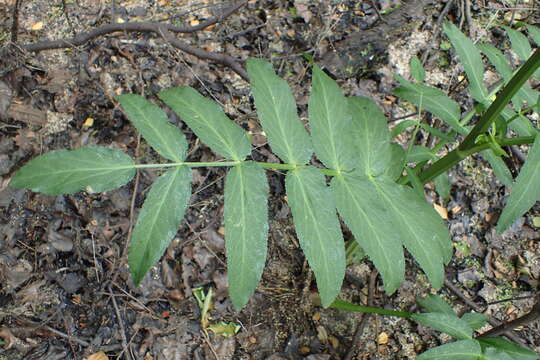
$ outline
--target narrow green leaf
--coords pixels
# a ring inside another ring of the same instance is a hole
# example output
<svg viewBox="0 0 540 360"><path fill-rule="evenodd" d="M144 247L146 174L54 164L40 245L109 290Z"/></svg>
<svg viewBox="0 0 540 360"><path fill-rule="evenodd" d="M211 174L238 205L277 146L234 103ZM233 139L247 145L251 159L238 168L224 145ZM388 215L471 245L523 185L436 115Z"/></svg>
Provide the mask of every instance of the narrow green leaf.
<svg viewBox="0 0 540 360"><path fill-rule="evenodd" d="M405 163L405 157L406 155L404 150L401 145L395 143L391 143L391 161L389 166L387 170L384 175L388 177L394 181L402 175Z"/></svg>
<svg viewBox="0 0 540 360"><path fill-rule="evenodd" d="M180 86L182 87L173 88L162 91L157 96L168 105L172 110L178 114L181 118L205 144L215 152L224 157L238 161L242 160L251 153L251 146L246 132L227 117L218 104L204 97L194 89L188 86Z"/></svg>
<svg viewBox="0 0 540 360"><path fill-rule="evenodd" d="M428 148L418 145L414 145L407 153L406 161L409 163L416 163L424 161L433 160L437 158Z"/></svg>
<svg viewBox="0 0 540 360"><path fill-rule="evenodd" d="M310 266L314 272L323 307L328 307L340 292L345 270L345 256L344 243L339 221L336 213L333 196L325 181L324 175L316 168L309 166L290 171L286 174L286 190L288 198L288 203L291 209L296 230L301 246Z"/></svg>
<svg viewBox="0 0 540 360"><path fill-rule="evenodd" d="M486 348L483 354L484 355L483 360L518 360L521 358L514 358L509 355L509 354L503 351L499 350L495 348Z"/></svg>
<svg viewBox="0 0 540 360"><path fill-rule="evenodd" d="M411 83L399 75L395 75L401 85L393 91L395 95L403 99L413 103L422 108L432 113L438 117L451 127L452 129L461 134L465 134L469 131L459 123L460 119L460 108L458 104L447 96L445 93L438 89L424 85Z"/></svg>
<svg viewBox="0 0 540 360"><path fill-rule="evenodd" d="M329 77L315 64L313 67L313 76L311 94L308 107L310 128L316 155L327 168L334 169L349 170L354 168L356 155L354 145L355 140L351 130L352 126L352 120L349 107L347 101L336 82Z"/></svg>
<svg viewBox="0 0 540 360"><path fill-rule="evenodd" d="M440 197L444 199L448 199L450 198L450 194L451 188L450 178L447 172L445 172L440 175L436 177L434 181L437 193L438 193Z"/></svg>
<svg viewBox="0 0 540 360"><path fill-rule="evenodd" d="M459 340L472 339L473 330L465 321L459 318L455 314L435 313L423 313L419 314L413 314L410 318L429 327L449 335Z"/></svg>
<svg viewBox="0 0 540 360"><path fill-rule="evenodd" d="M156 105L148 101L141 96L134 94L125 94L117 97L124 110L128 118L151 147L157 151L163 157L176 162L183 162L186 156L188 145L184 134L175 126L168 121L166 113Z"/></svg>
<svg viewBox="0 0 540 360"><path fill-rule="evenodd" d="M260 121L273 151L285 162L291 164L306 164L310 159L313 151L309 136L298 116L295 99L287 82L276 75L270 63L259 59L252 58L247 61L247 70L250 77L252 92Z"/></svg>
<svg viewBox="0 0 540 360"><path fill-rule="evenodd" d="M84 190L88 192L95 193L111 190L123 186L133 178L135 171L133 160L129 156L118 150L95 146L89 146L71 150L58 150L52 151L31 160L15 173L10 182L11 187L28 189L50 195L69 194Z"/></svg>
<svg viewBox="0 0 540 360"><path fill-rule="evenodd" d="M526 25L530 37L531 37L538 47L540 47L540 28L532 25Z"/></svg>
<svg viewBox="0 0 540 360"><path fill-rule="evenodd" d="M408 178L409 179L413 189L417 194L420 199L424 199L425 195L423 185L418 176L414 171L414 170L407 166L405 168Z"/></svg>
<svg viewBox="0 0 540 360"><path fill-rule="evenodd" d="M493 347L500 350L505 352L510 355L513 359L526 360L531 360L538 359L539 355L536 353L519 345L500 337L487 337L485 338L481 337L477 339L483 347Z"/></svg>
<svg viewBox="0 0 540 360"><path fill-rule="evenodd" d="M470 313L466 313L460 318L463 320L474 330L480 329L482 327L488 322L488 318L483 314L479 313L475 313L469 312Z"/></svg>
<svg viewBox="0 0 540 360"><path fill-rule="evenodd" d="M526 61L532 53L532 49L528 40L526 36L520 32L513 29L507 26L502 26L506 31L511 43L511 48L518 56L522 61Z"/></svg>
<svg viewBox="0 0 540 360"><path fill-rule="evenodd" d="M139 215L131 237L128 261L134 283L138 285L148 271L160 258L177 232L182 219L191 194L191 181L192 177L191 168L180 166L169 170L159 177L152 186L147 196Z"/></svg>
<svg viewBox="0 0 540 360"><path fill-rule="evenodd" d="M371 181L364 177L342 175L332 178L331 186L339 213L353 234L357 242L365 251L380 273L382 277L387 294L392 294L400 285L404 278L405 263L400 235L393 227L388 218L388 211L381 203L381 199L377 196L377 192Z"/></svg>
<svg viewBox="0 0 540 360"><path fill-rule="evenodd" d="M532 207L540 197L540 136L537 135L534 142L529 151L527 159L514 183L510 196L498 222L497 231L500 233L510 226L514 221Z"/></svg>
<svg viewBox="0 0 540 360"><path fill-rule="evenodd" d="M395 126L392 130L389 137L393 138L395 137L399 134L403 132L407 129L411 127L417 126L418 122L417 120L408 119L403 121L402 121Z"/></svg>
<svg viewBox="0 0 540 360"><path fill-rule="evenodd" d="M508 168L503 160L498 156L494 154L492 150L485 150L481 152L481 156L488 161L493 170L496 177L503 185L508 186L512 186L513 180L512 174Z"/></svg>
<svg viewBox="0 0 540 360"><path fill-rule="evenodd" d="M462 64L469 81L469 89L474 99L481 103L487 99L489 94L483 82L484 68L481 56L479 51L471 40L460 31L456 26L449 22L446 22L443 26L443 30L450 40Z"/></svg>
<svg viewBox="0 0 540 360"><path fill-rule="evenodd" d="M354 156L358 159L356 170L361 173L367 175L376 176L386 171L391 164L391 160L392 152L390 142L389 132L386 118L379 108L370 99L363 97L350 97L348 103L352 116L352 120L355 131L354 140L356 146L357 152Z"/></svg>
<svg viewBox="0 0 540 360"><path fill-rule="evenodd" d="M420 306L430 313L438 313L450 315L455 317L456 315L451 306L444 300L443 300L441 296L433 294L429 294L424 298L417 298L416 301Z"/></svg>
<svg viewBox="0 0 540 360"><path fill-rule="evenodd" d="M225 192L224 214L229 292L233 304L238 311L245 305L254 291L260 279L265 264L267 251L268 221L267 199L269 190L266 175L263 169L253 162L244 162L239 165L232 167L226 177L225 184Z"/></svg>
<svg viewBox="0 0 540 360"><path fill-rule="evenodd" d="M480 346L476 340L462 340L442 345L429 350L423 353L416 358L418 360L478 360L482 355Z"/></svg>
<svg viewBox="0 0 540 360"><path fill-rule="evenodd" d="M421 62L418 58L417 56L412 56L409 63L411 76L414 79L418 82L421 83L425 80L426 74L423 66Z"/></svg>
<svg viewBox="0 0 540 360"><path fill-rule="evenodd" d="M537 131L530 121L526 117L522 116L518 116L518 117L508 124L508 127L514 131L520 136L535 136ZM511 109L511 108L507 107L502 110L500 115L506 120L513 118L516 113Z"/></svg>

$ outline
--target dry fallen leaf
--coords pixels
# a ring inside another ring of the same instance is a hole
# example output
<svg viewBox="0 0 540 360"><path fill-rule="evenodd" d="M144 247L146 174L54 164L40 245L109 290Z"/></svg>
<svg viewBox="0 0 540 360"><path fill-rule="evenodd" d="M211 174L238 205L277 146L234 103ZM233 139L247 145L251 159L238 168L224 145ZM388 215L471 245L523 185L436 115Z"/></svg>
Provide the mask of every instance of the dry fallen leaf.
<svg viewBox="0 0 540 360"><path fill-rule="evenodd" d="M45 24L41 21L35 23L31 26L31 30L34 31L38 31L43 29L44 25Z"/></svg>
<svg viewBox="0 0 540 360"><path fill-rule="evenodd" d="M95 353L91 355L87 358L84 360L107 360L109 359L107 355L103 352L100 351L100 352Z"/></svg>
<svg viewBox="0 0 540 360"><path fill-rule="evenodd" d="M384 332L382 332L378 335L377 339L377 343L381 345L387 344L388 342L388 334Z"/></svg>
<svg viewBox="0 0 540 360"><path fill-rule="evenodd" d="M444 219L448 219L448 213L446 208L438 204L434 203L433 205L435 209L441 217L442 218Z"/></svg>

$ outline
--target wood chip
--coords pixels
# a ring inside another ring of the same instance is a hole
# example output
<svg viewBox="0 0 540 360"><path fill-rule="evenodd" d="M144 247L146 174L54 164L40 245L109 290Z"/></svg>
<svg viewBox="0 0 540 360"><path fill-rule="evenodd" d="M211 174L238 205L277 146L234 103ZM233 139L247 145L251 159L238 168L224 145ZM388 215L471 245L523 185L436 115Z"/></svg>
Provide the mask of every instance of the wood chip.
<svg viewBox="0 0 540 360"><path fill-rule="evenodd" d="M35 23L31 26L31 30L34 31L39 31L43 29L44 25L45 24L41 21Z"/></svg>
<svg viewBox="0 0 540 360"><path fill-rule="evenodd" d="M433 205L435 209L441 217L442 218L444 219L448 219L448 213L446 208L438 204L434 203Z"/></svg>

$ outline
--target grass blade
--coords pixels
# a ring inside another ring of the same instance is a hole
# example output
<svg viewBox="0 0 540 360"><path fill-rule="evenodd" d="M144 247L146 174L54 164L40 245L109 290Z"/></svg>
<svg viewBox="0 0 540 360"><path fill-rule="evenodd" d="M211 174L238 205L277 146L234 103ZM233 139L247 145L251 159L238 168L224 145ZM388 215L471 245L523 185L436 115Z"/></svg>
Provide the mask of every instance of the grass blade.
<svg viewBox="0 0 540 360"><path fill-rule="evenodd" d="M71 150L58 150L52 151L31 160L15 173L10 182L11 187L28 189L50 195L69 194L84 190L88 192L96 193L114 189L124 185L132 179L135 173L135 165L130 157L121 151L104 147L89 146Z"/></svg>
<svg viewBox="0 0 540 360"><path fill-rule="evenodd" d="M386 171L391 164L391 160L392 152L390 143L389 132L386 118L380 110L370 99L363 97L354 97L347 99L352 117L352 122L355 130L354 139L357 152L354 156L358 158L356 170L362 174L368 174L373 176L377 176Z"/></svg>
<svg viewBox="0 0 540 360"><path fill-rule="evenodd" d="M505 207L499 219L496 230L500 233L506 229L519 217L532 207L540 197L540 135L537 135L533 144L529 151L527 159L513 185L512 190Z"/></svg>
<svg viewBox="0 0 540 360"><path fill-rule="evenodd" d="M267 201L269 189L266 175L263 169L253 162L245 162L231 168L226 177L225 184L225 192L224 215L227 258L227 269L229 289L229 293L234 306L238 312L246 304L253 293L260 279L266 261L268 229L268 211Z"/></svg>
<svg viewBox="0 0 540 360"><path fill-rule="evenodd" d="M190 168L181 166L169 170L159 177L152 186L146 198L133 231L131 239L128 262L134 283L138 285L148 271L160 258L175 235L182 220L191 194L191 184L192 174Z"/></svg>
<svg viewBox="0 0 540 360"><path fill-rule="evenodd" d="M450 40L462 64L469 81L469 89L474 99L481 103L487 100L489 94L483 82L484 68L481 56L479 51L470 39L461 32L456 26L449 22L446 22L443 26L443 30Z"/></svg>
<svg viewBox="0 0 540 360"><path fill-rule="evenodd" d="M364 177L343 175L332 178L331 186L339 213L353 234L357 242L367 254L378 270L382 277L386 293L391 294L398 288L404 279L405 263L402 244L399 233L394 230L388 223L388 210L383 206L372 183Z"/></svg>
<svg viewBox="0 0 540 360"><path fill-rule="evenodd" d="M308 108L311 133L316 155L327 168L334 169L349 170L355 168L355 151L353 143L354 139L351 129L352 121L347 101L336 82L326 75L318 66L313 65L313 80L310 98Z"/></svg>
<svg viewBox="0 0 540 360"><path fill-rule="evenodd" d="M188 145L184 134L175 126L168 121L166 113L156 105L148 101L141 96L134 94L119 95L118 99L124 110L128 118L152 148L156 150L163 157L176 162L183 162L186 156Z"/></svg>
<svg viewBox="0 0 540 360"><path fill-rule="evenodd" d="M310 159L313 151L310 138L298 116L295 99L287 82L276 75L270 63L255 58L247 60L247 68L252 88L252 92L260 121L267 135L269 143L274 153L278 155L284 162L292 164L306 164Z"/></svg>
<svg viewBox="0 0 540 360"><path fill-rule="evenodd" d="M324 175L316 168L309 166L290 171L286 174L286 189L289 205L291 209L296 230L301 246L311 268L314 272L318 287L322 305L328 307L340 292L345 270L345 257L344 242L332 194L326 183Z"/></svg>
<svg viewBox="0 0 540 360"><path fill-rule="evenodd" d="M173 88L162 91L158 94L159 98L167 104L172 110L178 114L181 118L205 144L218 154L224 157L238 161L242 160L251 153L251 146L246 132L227 117L218 104L204 97L193 88L186 86Z"/></svg>

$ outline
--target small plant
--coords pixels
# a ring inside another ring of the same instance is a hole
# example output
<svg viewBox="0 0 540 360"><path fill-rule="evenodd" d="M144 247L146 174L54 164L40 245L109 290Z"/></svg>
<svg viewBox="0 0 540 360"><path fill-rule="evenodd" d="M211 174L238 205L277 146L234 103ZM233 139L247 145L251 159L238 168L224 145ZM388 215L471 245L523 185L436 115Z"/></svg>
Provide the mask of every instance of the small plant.
<svg viewBox="0 0 540 360"><path fill-rule="evenodd" d="M401 85L395 95L419 106L419 112L426 110L445 122L452 130L447 133L416 120L403 121L390 134L385 116L372 101L363 97L345 97L336 83L317 66L313 65L311 94L308 106L309 134L299 118L293 95L287 83L277 76L269 63L258 59L248 60L247 66L258 116L273 151L284 163L268 163L249 160L251 146L248 134L226 116L218 105L187 86L164 90L157 96L176 113L208 147L228 161L204 162L186 162L188 144L183 132L168 122L165 112L139 95L120 95L118 99L128 118L151 147L170 162L161 164L135 164L129 156L115 149L95 147L53 151L31 160L15 174L9 185L49 194L69 194L83 190L91 193L112 190L129 182L138 168L165 168L149 191L132 234L129 255L129 264L134 283L139 284L151 266L157 262L176 233L191 195L191 167L230 167L225 180L224 220L230 297L237 310L246 304L259 282L266 259L268 228L268 184L264 169L287 170L285 178L287 198L301 247L314 273L323 307L332 305L340 291L345 272L346 254L338 213L351 231L360 247L379 270L387 293L392 294L403 282L405 270L404 247L412 255L426 274L434 288L441 288L444 278L444 266L452 258L452 245L445 224L423 197L423 184L435 180L442 195L449 192L447 170L468 156L480 152L490 163L502 183L513 189L496 227L501 232L534 205L540 194L540 139L537 128L523 115L539 109L538 93L525 83L540 68L540 49L536 51L515 74L498 50L486 44L475 45L453 25L446 24L444 30L462 62L476 106L462 118L459 105L441 91L422 84L425 74L420 62L413 60L410 66L417 83L396 76ZM412 126L414 134L421 128L440 140L432 149L410 145L406 149L390 141L392 137ZM520 175L514 181L501 156L506 156L505 146L533 143ZM506 80L489 93L483 82L482 50ZM513 47L527 58L532 50L523 34L507 28ZM465 137L456 148L440 159L437 152L460 135ZM479 343L455 333L448 333L463 341L458 344L476 347ZM539 29L529 26L529 34L540 44ZM312 165L313 152L324 167ZM414 319L422 323L428 316L418 316ZM467 125L476 116L475 126ZM519 136L509 138L510 130Z"/></svg>
<svg viewBox="0 0 540 360"><path fill-rule="evenodd" d="M417 357L416 360L451 359L474 360L529 360L538 359L538 354L528 349L522 347L501 337L492 337L486 336L474 337L474 332L484 326L488 321L487 317L480 313L468 312L458 317L450 305L437 295L430 294L426 298L417 298L417 303L428 312L422 313L413 313L356 305L337 299L330 307L350 311L354 311L407 318L446 334L457 340L428 350Z"/></svg>

